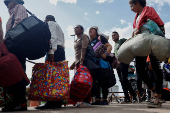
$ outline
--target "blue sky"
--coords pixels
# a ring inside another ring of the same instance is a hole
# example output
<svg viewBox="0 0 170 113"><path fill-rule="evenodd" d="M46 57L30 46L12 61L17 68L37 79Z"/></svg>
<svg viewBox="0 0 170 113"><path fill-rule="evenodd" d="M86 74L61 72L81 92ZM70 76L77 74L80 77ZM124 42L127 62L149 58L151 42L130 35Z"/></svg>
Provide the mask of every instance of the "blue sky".
<svg viewBox="0 0 170 113"><path fill-rule="evenodd" d="M129 3L128 5L129 0L24 0L25 2L24 6L30 11L38 17L39 19L44 20L46 15L54 15L58 24L60 25L64 33L66 40L66 55L68 62L69 60L69 66L74 60L74 42L73 37L70 37L71 34L74 34L74 26L78 24L82 25L85 29L85 33L89 34L88 33L88 29L92 26L98 26L100 31L110 36L109 42L114 46L114 44L112 40L111 39L111 32L114 31L118 31L120 35L120 38L130 38L133 30L132 28L132 24L134 20L135 16L135 13L130 10ZM170 38L170 0L147 0L147 5L154 7L162 19L165 24L166 36L168 38ZM0 2L0 15L2 19L4 32L5 32L5 26L7 21L9 17L8 11L2 0ZM31 76L31 72L33 65L29 63L27 63L27 74L30 78ZM40 59L35 62L43 62L44 58ZM74 76L73 71L70 72L71 78ZM118 85L120 85L119 82ZM116 75L116 70L115 73Z"/></svg>

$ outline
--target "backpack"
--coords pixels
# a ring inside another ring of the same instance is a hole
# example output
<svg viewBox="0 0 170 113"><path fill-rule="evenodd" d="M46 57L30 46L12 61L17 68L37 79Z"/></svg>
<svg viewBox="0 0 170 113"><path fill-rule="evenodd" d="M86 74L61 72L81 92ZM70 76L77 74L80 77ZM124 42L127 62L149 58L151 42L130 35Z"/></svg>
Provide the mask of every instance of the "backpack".
<svg viewBox="0 0 170 113"><path fill-rule="evenodd" d="M167 68L165 67L169 68L170 67L165 66L167 67L164 66L166 65L163 66L164 70L163 68L163 74L165 81L169 81L170 83L170 73L167 72L165 68Z"/></svg>
<svg viewBox="0 0 170 113"><path fill-rule="evenodd" d="M21 64L18 59L14 54L9 53L9 52L6 47L4 43L4 42L0 44L0 85L4 87L12 86L13 85L23 80L24 78L29 84L29 80L26 75L23 69Z"/></svg>
<svg viewBox="0 0 170 113"><path fill-rule="evenodd" d="M45 56L48 51L49 51L50 47L51 32L50 31L47 23L44 22L39 19L30 12L27 9L27 11L31 16L23 20L17 25L15 27L10 29L6 34L6 39L5 43L9 51L10 52L18 56L22 55L26 56L29 60L35 60ZM12 24L13 26L14 20L14 14L13 17Z"/></svg>

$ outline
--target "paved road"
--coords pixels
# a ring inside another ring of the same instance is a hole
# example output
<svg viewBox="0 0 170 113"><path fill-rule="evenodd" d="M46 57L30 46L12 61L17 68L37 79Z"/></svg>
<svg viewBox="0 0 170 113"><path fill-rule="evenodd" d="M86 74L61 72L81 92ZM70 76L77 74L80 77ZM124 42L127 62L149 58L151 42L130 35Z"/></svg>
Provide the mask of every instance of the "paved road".
<svg viewBox="0 0 170 113"><path fill-rule="evenodd" d="M111 104L108 106L92 106L85 108L79 108L71 106L53 110L36 110L33 108L28 108L29 110L25 112L19 112L22 113L170 113L170 102L165 103L162 108L147 108L146 105L148 103L143 102L145 103L137 104L129 104L125 105L117 104Z"/></svg>

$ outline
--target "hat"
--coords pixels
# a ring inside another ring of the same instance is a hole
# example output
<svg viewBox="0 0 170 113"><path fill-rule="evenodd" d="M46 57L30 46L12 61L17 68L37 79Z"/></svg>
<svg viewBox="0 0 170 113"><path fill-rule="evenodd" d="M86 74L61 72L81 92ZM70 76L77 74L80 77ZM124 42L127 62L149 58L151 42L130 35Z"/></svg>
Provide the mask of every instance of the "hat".
<svg viewBox="0 0 170 113"><path fill-rule="evenodd" d="M89 29L96 29L98 34L99 35L104 37L108 40L109 40L109 36L106 35L100 32L97 26L94 26Z"/></svg>
<svg viewBox="0 0 170 113"><path fill-rule="evenodd" d="M22 0L15 0L17 3L23 5L24 3L24 1ZM15 1L13 0L4 0L5 5L8 6L8 3L12 1Z"/></svg>

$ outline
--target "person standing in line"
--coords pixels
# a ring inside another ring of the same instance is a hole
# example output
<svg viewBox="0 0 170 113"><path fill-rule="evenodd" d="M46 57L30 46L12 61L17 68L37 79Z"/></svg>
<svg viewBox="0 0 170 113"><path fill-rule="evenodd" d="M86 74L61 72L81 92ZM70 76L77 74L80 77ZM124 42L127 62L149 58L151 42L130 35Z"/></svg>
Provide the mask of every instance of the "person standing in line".
<svg viewBox="0 0 170 113"><path fill-rule="evenodd" d="M12 94L14 96L13 98L13 102L10 103L5 106L2 110L3 112L16 111L26 111L27 109L26 91L26 87L28 84L28 82L25 78L16 84L7 88L4 88L4 89L8 94ZM6 25L6 32L17 25L18 24L24 19L28 17L28 15L25 7L23 6L24 2L23 0L4 0L4 2L8 9L10 16L10 17ZM15 54L20 62L24 70L26 71L26 57L22 55ZM14 18L14 22L12 22L13 20Z"/></svg>
<svg viewBox="0 0 170 113"><path fill-rule="evenodd" d="M51 33L51 40L50 40L52 47L53 48L49 50L47 57L47 61L51 62L55 62L64 61L65 59L65 41L64 34L61 28L57 23L55 20L55 17L51 15L47 15L45 19L45 22L47 22ZM36 107L36 109L50 109L61 108L62 104L62 101L48 101L44 104Z"/></svg>
<svg viewBox="0 0 170 113"><path fill-rule="evenodd" d="M101 42L106 48L106 52L105 52L101 54L101 58L105 61L109 63L108 59L107 61L107 56L111 53L112 47L108 41L109 37L105 35L102 33L100 33L98 27L94 26L90 28L89 33L91 45L92 47L96 47L94 46L97 45L97 44L100 40ZM96 101L90 104L93 105L109 105L108 100L107 102L108 92L108 84L110 83L106 82L108 77L105 78L99 81L97 80L92 80L94 81L93 86L95 86L94 90L96 98ZM101 76L100 69L99 71L95 73L95 76ZM102 88L102 92L103 98L101 102L101 90ZM112 66L111 67L113 70ZM101 47L100 49L102 49Z"/></svg>
<svg viewBox="0 0 170 113"><path fill-rule="evenodd" d="M122 102L121 103L121 104L125 104L137 102L136 95L136 94L132 87L127 78L128 76L128 71L129 65L127 64L121 63L119 67L118 66L117 71L122 87L125 97L124 101ZM118 54L117 53L120 47L126 40L127 39L119 39L119 36L118 31L117 33L116 31L112 33L112 38L115 43L114 50L114 51L116 58ZM128 92L128 90L133 97L133 101L131 102Z"/></svg>
<svg viewBox="0 0 170 113"><path fill-rule="evenodd" d="M160 67L160 63L153 54L151 54L149 55L151 63L153 70L155 73L156 78L155 83L156 81L156 87L153 86L153 82L151 82L149 77L145 72L145 67L147 56L136 56L136 70L141 79L143 80L153 93L154 91L155 93L154 98L147 106L147 107L154 108L162 107L161 97L162 95L162 89L163 79L163 75L162 71ZM146 23L147 19L149 19L155 22L159 27L161 31L165 34L164 24L163 22L153 7L146 6L146 0L129 0L129 3L131 10L132 11L136 13L136 16L133 25L134 30L132 36L132 37L139 34L143 33L147 33L148 31L148 29L142 29L142 26Z"/></svg>
<svg viewBox="0 0 170 113"><path fill-rule="evenodd" d="M77 37L77 38L74 43L75 43L74 47L75 51L75 60L71 66L70 65L70 70L73 70L74 68L78 69L79 65L87 66L86 65L86 61L85 54L86 56L87 47L89 43L89 39L87 35L85 33L84 35L84 30L83 26L79 25L78 25L74 28L75 34ZM84 107L92 105L90 104L91 98L91 90L89 93L83 101L84 102L79 102L81 103L77 104L77 107Z"/></svg>

